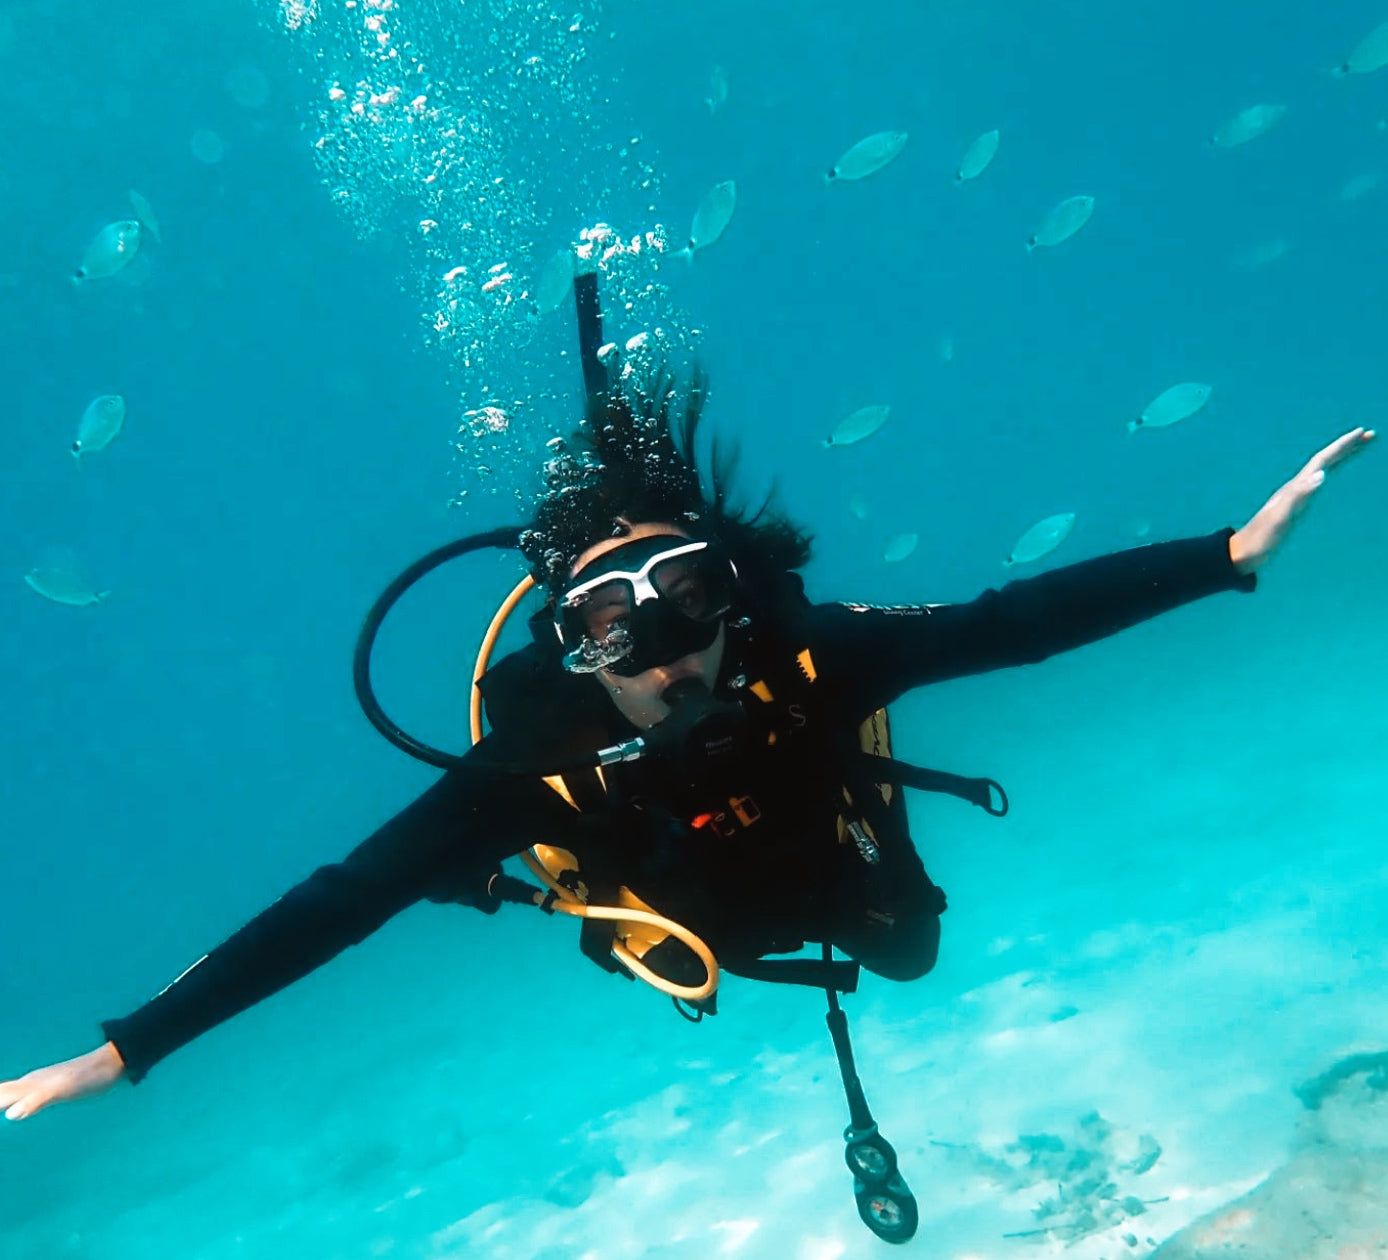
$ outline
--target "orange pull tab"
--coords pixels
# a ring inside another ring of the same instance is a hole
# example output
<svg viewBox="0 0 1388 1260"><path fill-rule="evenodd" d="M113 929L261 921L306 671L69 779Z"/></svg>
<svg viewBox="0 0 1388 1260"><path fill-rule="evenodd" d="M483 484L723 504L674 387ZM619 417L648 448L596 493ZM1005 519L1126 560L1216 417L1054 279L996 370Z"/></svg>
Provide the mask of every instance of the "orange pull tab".
<svg viewBox="0 0 1388 1260"><path fill-rule="evenodd" d="M749 827L761 818L760 808L750 796L730 797L729 804L735 816L743 827Z"/></svg>

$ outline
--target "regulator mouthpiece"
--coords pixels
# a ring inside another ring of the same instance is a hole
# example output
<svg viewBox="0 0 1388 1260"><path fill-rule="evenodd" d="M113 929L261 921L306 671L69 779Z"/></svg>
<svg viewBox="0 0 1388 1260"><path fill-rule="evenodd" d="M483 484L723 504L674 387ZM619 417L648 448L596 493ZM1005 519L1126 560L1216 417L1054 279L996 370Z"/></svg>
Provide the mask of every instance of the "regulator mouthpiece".
<svg viewBox="0 0 1388 1260"><path fill-rule="evenodd" d="M645 734L644 742L649 753L673 759L694 770L736 756L744 747L748 719L737 701L716 699L700 678L679 679L664 690L660 699L671 708L671 714Z"/></svg>

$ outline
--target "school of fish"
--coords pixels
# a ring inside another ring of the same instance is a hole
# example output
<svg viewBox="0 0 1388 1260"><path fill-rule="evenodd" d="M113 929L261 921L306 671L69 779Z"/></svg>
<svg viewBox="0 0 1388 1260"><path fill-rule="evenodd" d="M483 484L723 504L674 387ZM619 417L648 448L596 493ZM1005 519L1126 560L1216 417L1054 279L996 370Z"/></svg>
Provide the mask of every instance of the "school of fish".
<svg viewBox="0 0 1388 1260"><path fill-rule="evenodd" d="M152 204L133 188L128 195L130 217L109 221L90 238L71 277L76 285L113 281L162 241L162 230ZM663 249L663 241L654 235L627 242L597 239L601 225L576 248L557 251L543 263L524 294L537 316L559 310L570 290L576 267L595 265L617 252ZM823 175L827 185L860 183L900 159L910 140L906 130L883 129L849 144ZM685 244L675 255L689 261L718 242L731 226L737 207L737 181L727 178L711 186L694 210ZM1214 390L1210 384L1188 381L1167 386L1127 423L1128 433L1168 428L1203 411ZM70 449L78 462L106 449L125 428L127 400L117 393L93 397L81 414ZM1097 202L1091 194L1075 193L1057 201L1041 215L1025 244L1026 253L1057 248L1074 238L1092 220ZM1250 104L1226 118L1207 137L1209 146L1219 149L1241 148L1261 139L1278 126L1289 112L1284 102L1267 101ZM74 559L32 567L23 577L32 589L54 602L76 606L96 605L107 597L82 576ZM1008 567L1035 562L1055 550L1073 531L1076 514L1064 512L1046 517L1024 531L1003 563ZM884 429L892 410L887 402L861 405L836 423L821 444L825 448L853 447ZM1388 20L1366 33L1331 72L1338 78L1371 74L1388 66ZM999 128L982 131L964 147L953 173L953 183L966 186L984 175L996 160L1003 140ZM711 116L725 110L730 96L730 74L721 64L711 70L705 103ZM1236 263L1251 268L1266 266L1286 252L1286 241L1275 239L1251 247ZM916 551L919 534L907 531L890 535L882 553L886 563L900 563ZM1348 181L1338 194L1344 203L1359 200L1377 188L1379 176L1370 170ZM492 267L480 284L484 291L504 288L515 278L504 263ZM445 286L469 279L469 267L457 266L444 277ZM849 506L859 520L868 517L867 500L855 495ZM940 341L940 359L946 363L955 356L953 339Z"/></svg>
<svg viewBox="0 0 1388 1260"><path fill-rule="evenodd" d="M828 185L863 182L895 162L907 148L909 132L887 129L866 135L848 146L826 171L823 181ZM1200 413L1211 397L1212 385L1198 382L1179 382L1165 388L1125 424L1129 433L1167 428ZM1076 193L1060 199L1043 213L1025 244L1026 253L1057 248L1074 238L1092 220L1097 204L1092 194ZM689 260L719 240L730 226L737 205L735 181L726 180L713 186L703 197L693 216L687 242L677 255ZM1288 113L1285 103L1260 102L1244 107L1220 123L1207 137L1210 147L1230 150L1255 142L1277 127ZM1008 567L1033 563L1054 551L1070 536L1076 521L1075 513L1063 512L1046 517L1024 531L1003 563ZM856 407L840 419L820 445L829 450L857 445L884 429L892 409L886 402ZM1000 129L992 128L977 135L964 149L952 176L955 185L966 185L984 175L998 156L1002 138ZM1388 65L1388 21L1365 35L1333 73L1339 77L1370 73ZM542 311L555 309L562 303L572 271L565 255L559 255L542 275L535 292ZM1252 247L1235 263L1250 268L1266 266L1286 251L1286 241L1272 240ZM887 563L901 563L917 549L918 535L912 531L890 535L882 555ZM717 65L711 73L706 104L714 115L728 102L730 87L727 69ZM1344 184L1339 199L1348 202L1367 196L1379 183L1377 173L1368 172ZM855 493L848 506L859 521L870 516L866 499ZM956 347L948 336L939 343L941 361L952 361Z"/></svg>
<svg viewBox="0 0 1388 1260"><path fill-rule="evenodd" d="M885 130L868 135L847 148L825 175L825 183L856 182L872 176L896 160L907 147L907 131ZM1211 398L1213 386L1198 382L1181 382L1164 388L1126 425L1129 433L1170 427L1199 413ZM1052 249L1074 238L1090 221L1097 205L1094 196L1079 192L1059 200L1045 212L1025 244L1027 252ZM1261 102L1244 107L1223 121L1207 138L1213 148L1234 149L1266 136L1284 120L1289 108L1281 102ZM1063 512L1046 517L1024 531L1003 563L1007 567L1033 563L1054 551L1070 536L1076 521L1075 513ZM883 429L891 410L888 404L871 404L849 412L820 444L827 449L856 445ZM1388 66L1388 24L1387 20L1365 35L1333 73L1338 77L1367 74ZM999 128L982 132L965 148L952 177L957 186L980 178L994 162L1002 142ZM1235 262L1252 269L1272 263L1286 251L1286 241L1276 239L1254 246ZM907 531L890 536L883 552L886 563L899 563L915 551L919 535ZM1340 201L1352 202L1369 195L1380 183L1378 174L1370 170L1348 181L1339 192ZM850 497L850 510L857 520L868 519L867 501L857 493ZM947 337L940 342L941 359L948 363L954 356L954 341ZM1147 536L1145 524L1138 536Z"/></svg>
<svg viewBox="0 0 1388 1260"><path fill-rule="evenodd" d="M102 227L90 238L72 275L73 284L81 286L108 281L126 272L137 259L147 257L151 247L162 244L162 229L152 203L142 193L132 188L126 195L132 218L112 220ZM73 552L63 548L23 573L24 582L35 592L52 602L73 607L86 607L102 603L110 593L94 585ZM90 400L80 414L69 449L75 461L81 463L110 446L123 430L127 416L127 400L120 394L100 394Z"/></svg>

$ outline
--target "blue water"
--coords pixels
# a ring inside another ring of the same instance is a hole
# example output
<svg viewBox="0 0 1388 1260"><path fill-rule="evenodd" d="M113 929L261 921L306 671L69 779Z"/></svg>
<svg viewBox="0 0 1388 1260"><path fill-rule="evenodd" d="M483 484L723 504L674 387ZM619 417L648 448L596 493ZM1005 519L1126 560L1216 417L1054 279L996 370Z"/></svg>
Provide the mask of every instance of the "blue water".
<svg viewBox="0 0 1388 1260"><path fill-rule="evenodd" d="M818 535L811 594L879 602L961 600L1007 577L999 561L1040 516L1075 511L1076 531L1046 564L1240 523L1321 444L1382 416L1388 183L1345 202L1347 180L1388 170L1388 71L1338 80L1327 72L1388 12L1364 0L1334 6L1178 3L691 5L396 2L385 28L429 61L431 102L465 120L439 182L397 109L376 125L327 92L401 75L340 0L294 30L274 0L203 0L181 11L91 4L0 10L7 120L0 132L0 327L5 353L0 635L8 677L0 744L0 1078L92 1048L98 1019L126 1013L318 864L334 860L431 781L359 717L348 673L359 618L384 581L430 545L520 517L546 439L575 420L579 389L569 306L534 325L499 302L474 306L467 329L434 330L448 265L527 273L599 219L630 236L663 224L677 248L706 189L734 177L739 208L724 238L693 261L612 275L614 336L660 323L713 373L712 423L740 441L749 496L777 481L784 507ZM895 716L904 755L1005 781L1015 807L1005 824L936 798L912 805L918 844L951 900L940 967L910 987L869 980L849 1005L868 1093L922 1201L921 1256L1034 1255L1045 1175L1008 1182L986 1163L1026 1133L1066 1133L1096 1108L1128 1138L1151 1133L1165 1154L1124 1192L1161 1200L1136 1226L1087 1233L1075 1255L1141 1254L1283 1163L1299 1108L1289 1089L1351 1049L1382 1048L1385 911L1382 451L1332 476L1251 599L1224 595L1044 666L950 684L906 699ZM856 1219L837 1140L845 1116L816 997L728 982L719 1019L691 1028L654 995L604 977L578 955L569 923L428 907L159 1066L146 1083L0 1131L0 1256L9 1257L765 1257L824 1260L882 1252ZM425 738L457 744L476 636L517 566L490 558L426 584L384 636L380 673L387 705ZM164 240L113 279L74 287L68 276L103 223L127 216L130 187L157 208ZM20 578L53 546L70 549L110 598L88 609L43 601ZM900 159L862 183L825 186L821 175L861 135L899 127L911 135ZM1212 383L1210 406L1174 429L1128 436L1124 424L1170 383ZM124 394L130 418L112 446L75 466L66 449L89 399ZM1050 205L1081 191L1096 200L1093 222L1064 246L1028 255L1023 245ZM1232 113L1263 100L1289 107L1279 127L1232 151L1204 143ZM853 407L889 401L891 422L862 446L824 451L819 441ZM950 179L968 142L993 126L1003 135L994 166L966 187ZM499 439L458 438L461 413L494 402L514 416ZM921 535L908 561L882 563L888 537ZM703 103L715 64L731 86L716 114ZM202 129L225 142L215 164L192 152ZM1249 266L1248 252L1280 239L1284 256Z"/></svg>

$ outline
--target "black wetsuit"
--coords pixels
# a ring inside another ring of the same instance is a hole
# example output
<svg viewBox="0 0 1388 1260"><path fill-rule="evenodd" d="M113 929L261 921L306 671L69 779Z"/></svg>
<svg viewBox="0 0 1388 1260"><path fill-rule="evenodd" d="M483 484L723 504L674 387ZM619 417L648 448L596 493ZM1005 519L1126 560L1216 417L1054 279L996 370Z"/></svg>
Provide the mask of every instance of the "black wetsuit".
<svg viewBox="0 0 1388 1260"><path fill-rule="evenodd" d="M892 608L806 603L790 628L754 624L748 652L789 660L808 647L816 676L810 692L783 695L798 707L791 721L808 731L739 759L721 782L689 782L657 763L610 768L606 808L578 811L537 778L495 772L482 765L489 754L544 765L545 757L613 743L634 733L593 679L563 674L556 655L531 647L500 662L486 696L495 729L463 767L450 771L340 862L319 868L132 1015L102 1024L136 1081L172 1050L322 965L416 901L462 902L493 910L482 889L498 862L538 842L577 852L596 902L618 882L705 938L722 960L749 959L828 939L878 973L905 980L933 965L942 900L908 840L883 842L882 861L870 867L838 833L829 743L813 734L850 729L910 689L941 680L1044 660L1209 594L1255 587L1231 565L1226 530L1210 536L1137 548L1013 582L965 604ZM528 701L522 727L494 711L508 689ZM730 653L723 681L742 684L748 661Z"/></svg>

